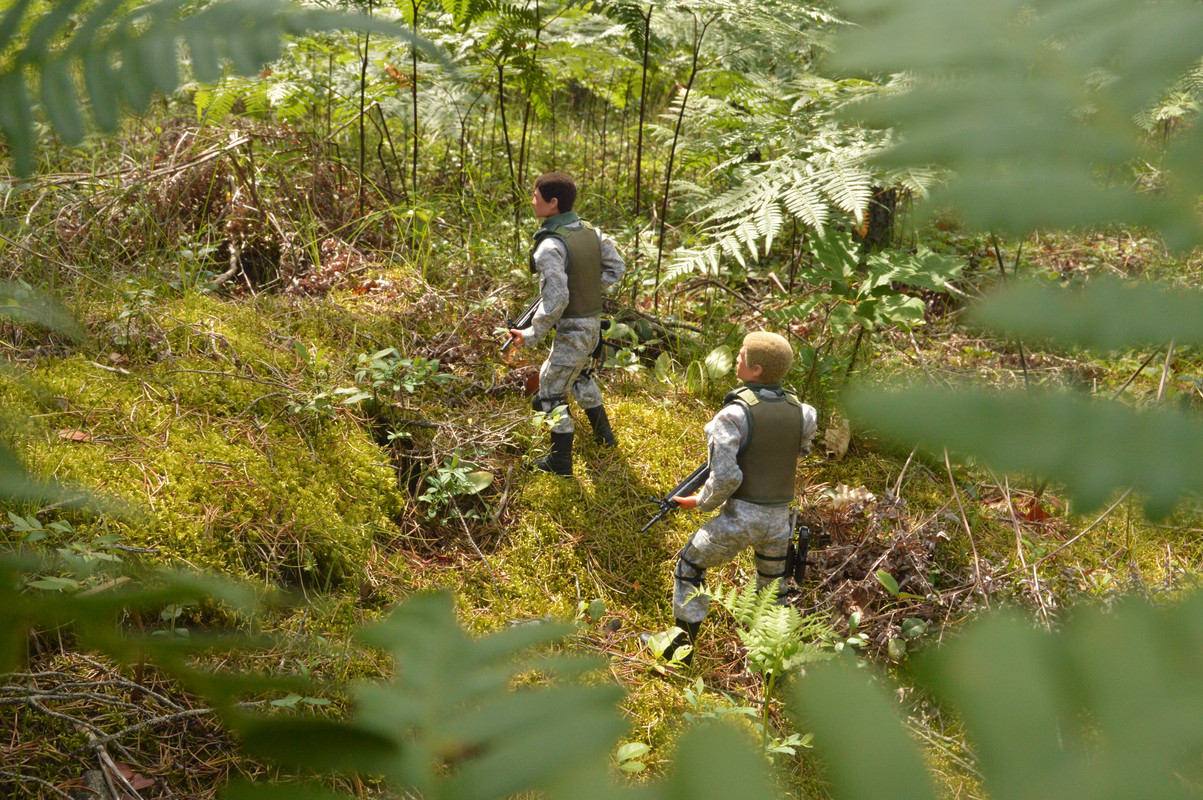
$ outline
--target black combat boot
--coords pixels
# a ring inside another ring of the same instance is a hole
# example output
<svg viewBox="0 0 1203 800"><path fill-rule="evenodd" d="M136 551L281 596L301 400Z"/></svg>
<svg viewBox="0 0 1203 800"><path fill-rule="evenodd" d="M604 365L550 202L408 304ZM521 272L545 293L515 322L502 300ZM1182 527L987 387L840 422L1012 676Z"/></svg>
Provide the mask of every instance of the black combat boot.
<svg viewBox="0 0 1203 800"><path fill-rule="evenodd" d="M616 440L610 425L604 406L600 405L595 407L583 409L593 428L593 437L595 441L608 447L616 447Z"/></svg>
<svg viewBox="0 0 1203 800"><path fill-rule="evenodd" d="M572 458L573 432L558 433L553 431L551 435L551 442L550 453L546 456L535 461L531 467L536 470L550 472L565 477L573 477Z"/></svg>
<svg viewBox="0 0 1203 800"><path fill-rule="evenodd" d="M671 660L678 649L686 645L690 646L690 651L680 659L680 663L687 666L691 665L693 652L701 622L690 623L676 618L675 625L683 630L683 634L678 634L665 650L664 657Z"/></svg>
<svg viewBox="0 0 1203 800"><path fill-rule="evenodd" d="M665 648L662 654L666 660L672 660L677 650L687 644L691 647L690 651L680 659L680 663L687 666L691 665L693 652L692 648L696 640L700 626L700 622L690 623L675 618L675 625L682 630ZM639 635L639 641L645 646L649 645L653 634L645 632Z"/></svg>

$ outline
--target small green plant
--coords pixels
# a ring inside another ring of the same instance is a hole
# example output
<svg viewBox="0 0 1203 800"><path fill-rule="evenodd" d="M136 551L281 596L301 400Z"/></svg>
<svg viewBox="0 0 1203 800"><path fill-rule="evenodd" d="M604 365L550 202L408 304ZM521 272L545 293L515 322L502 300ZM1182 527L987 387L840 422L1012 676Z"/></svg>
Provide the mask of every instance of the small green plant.
<svg viewBox="0 0 1203 800"><path fill-rule="evenodd" d="M153 636L172 638L179 637L186 638L190 637L190 629L179 625L179 621L187 607L197 605L192 602L183 602L179 603L168 603L159 614L160 620L168 624L168 628L152 632Z"/></svg>
<svg viewBox="0 0 1203 800"><path fill-rule="evenodd" d="M779 682L792 670L805 664L828 660L833 654L824 646L833 636L832 628L817 617L804 616L791 606L778 604L780 584L779 578L758 591L751 582L742 589L715 587L712 595L735 619L739 636L747 651L746 659L749 670L760 675L764 685L760 730L766 750L770 748L769 711Z"/></svg>
<svg viewBox="0 0 1203 800"><path fill-rule="evenodd" d="M705 392L718 381L730 373L734 367L735 357L730 348L725 345L721 345L708 353L705 358L699 361L691 361L686 370L686 385L693 390L701 393Z"/></svg>
<svg viewBox="0 0 1203 800"><path fill-rule="evenodd" d="M456 498L476 494L490 486L494 478L491 473L477 469L473 463L463 460L457 451L432 473L424 477L428 486L425 492L416 499L429 505L426 515L426 520L433 520L440 517L448 506L452 506ZM479 518L479 513L474 511L462 512L456 508L456 513L465 518Z"/></svg>
<svg viewBox="0 0 1203 800"><path fill-rule="evenodd" d="M675 648L671 658L664 656L666 652L678 636L686 636L685 631L679 627L675 626L653 634L648 638L647 645L653 659L650 671L663 675L668 667L680 669L685 667L682 660L692 652L693 648L691 644L684 644Z"/></svg>
<svg viewBox="0 0 1203 800"><path fill-rule="evenodd" d="M587 602L583 600L578 603L574 620L578 625L597 624L605 614L606 610L606 605L604 600L600 598L596 598Z"/></svg>
<svg viewBox="0 0 1203 800"><path fill-rule="evenodd" d="M834 643L834 651L841 653L850 653L858 651L868 646L868 637L866 633L859 630L863 616L861 611L855 611L850 614L848 622L849 632L848 636Z"/></svg>
<svg viewBox="0 0 1203 800"><path fill-rule="evenodd" d="M332 372L332 366L326 352L322 348L315 346L311 349L299 340L293 339L293 346L294 351L303 364L309 377L318 382L329 382Z"/></svg>
<svg viewBox="0 0 1203 800"><path fill-rule="evenodd" d="M70 523L66 521L57 521L44 525L35 515L21 516L10 510L7 513L11 523L13 531L21 536L21 543L30 544L41 541L54 534L66 535L74 532Z"/></svg>
<svg viewBox="0 0 1203 800"><path fill-rule="evenodd" d="M61 569L55 574L44 573L25 576L25 585L32 588L50 591L75 592L98 586L111 578L105 567L122 564L121 557L109 551L123 538L117 534L108 534L86 542L70 542L54 548L61 559ZM56 531L73 532L68 523L53 523Z"/></svg>
<svg viewBox="0 0 1203 800"><path fill-rule="evenodd" d="M825 286L809 295L803 303L789 306L771 314L784 323L794 318L805 318L820 306L829 307L827 322L834 334L839 337L857 328L872 331L885 326L899 325L905 327L923 324L926 306L921 298L908 295L894 287L901 285L945 293L947 282L960 275L964 264L923 247L913 254L902 258L880 254L871 255L862 262L857 244L850 233L830 230L809 240L808 247L816 262L807 277L813 284Z"/></svg>
<svg viewBox="0 0 1203 800"><path fill-rule="evenodd" d="M683 713L683 718L691 724L705 725L713 721L729 720L733 718L742 718L755 729L761 740L766 754L796 755L798 748L810 748L812 735L789 731L778 737L763 724L761 710L750 705L740 704L722 692L708 692L702 679L698 678L692 686L685 691L685 699L691 710ZM710 693L722 698L722 704L711 703L707 698Z"/></svg>
<svg viewBox="0 0 1203 800"><path fill-rule="evenodd" d="M215 276L214 271L208 268L213 264L214 253L218 250L216 245L189 242L185 239L180 243L178 267L178 278L170 283L171 287L179 291L195 288L205 291L212 290L211 284Z"/></svg>
<svg viewBox="0 0 1203 800"><path fill-rule="evenodd" d="M438 359L430 359L423 357L401 358L397 350L391 347L369 354L359 354L355 374L355 384L371 394L358 395L344 402L351 403L369 397L394 396L398 394L413 394L417 389L426 384L442 385L452 380L454 376L439 372L440 363Z"/></svg>
<svg viewBox="0 0 1203 800"><path fill-rule="evenodd" d="M296 709L300 703L309 706L327 706L331 704L331 701L326 699L302 695L292 692L284 697L270 701L271 705L276 707L292 709Z"/></svg>
<svg viewBox="0 0 1203 800"><path fill-rule="evenodd" d="M339 394L340 390L334 390L329 392L323 391L306 395L289 404L289 412L295 415L308 416L314 418L332 419L336 417L340 406L345 402Z"/></svg>
<svg viewBox="0 0 1203 800"><path fill-rule="evenodd" d="M644 756L652 750L647 744L640 742L627 742L620 745L615 755L615 760L619 769L632 773L637 773L646 769L646 763L640 760Z"/></svg>
<svg viewBox="0 0 1203 800"><path fill-rule="evenodd" d="M132 347L143 325L154 325L153 312L159 303L159 296L153 289L137 287L131 280L126 283L132 287L120 292L123 302L115 321L109 324L108 329L116 346L128 348Z"/></svg>
<svg viewBox="0 0 1203 800"><path fill-rule="evenodd" d="M358 354L354 376L354 385L325 389L320 385L331 382L332 368L324 353L318 347L311 351L299 341L294 343L294 349L313 375L318 385L315 390L290 403L290 413L320 418L334 418L338 414L340 407L356 405L370 399L382 401L402 393L411 394L427 383L439 385L453 380L454 376L439 372L439 360L421 357L402 359L395 348L386 348L371 354Z"/></svg>

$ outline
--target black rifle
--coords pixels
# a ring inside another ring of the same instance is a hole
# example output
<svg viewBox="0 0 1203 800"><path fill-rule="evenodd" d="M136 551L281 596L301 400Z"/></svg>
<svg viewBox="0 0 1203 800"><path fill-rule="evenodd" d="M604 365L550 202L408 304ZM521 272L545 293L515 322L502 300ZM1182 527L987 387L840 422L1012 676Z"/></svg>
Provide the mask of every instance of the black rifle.
<svg viewBox="0 0 1203 800"><path fill-rule="evenodd" d="M530 325L536 313L541 297L537 296L526 308L518 318L509 322L508 328L513 329L524 329ZM511 333L508 338L502 345L500 350L503 354L512 346L515 340Z"/></svg>
<svg viewBox="0 0 1203 800"><path fill-rule="evenodd" d="M802 525L797 525L792 532L787 548L786 559L786 574L792 576L795 584L800 586L805 576L805 572L808 565L808 553L810 537L810 530L808 526Z"/></svg>
<svg viewBox="0 0 1203 800"><path fill-rule="evenodd" d="M641 529L641 533L646 531L657 522L679 507L679 503L672 498L679 496L690 496L699 491L709 477L710 470L708 462L702 464L683 480L663 498L649 498L650 502L657 504L660 508L657 514Z"/></svg>

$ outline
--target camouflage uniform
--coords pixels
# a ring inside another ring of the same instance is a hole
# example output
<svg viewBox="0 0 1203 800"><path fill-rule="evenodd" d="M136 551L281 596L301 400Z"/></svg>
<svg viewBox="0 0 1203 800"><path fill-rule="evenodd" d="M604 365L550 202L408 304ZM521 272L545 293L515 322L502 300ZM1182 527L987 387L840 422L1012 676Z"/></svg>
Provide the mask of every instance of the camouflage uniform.
<svg viewBox="0 0 1203 800"><path fill-rule="evenodd" d="M533 251L532 260L541 278L541 301L530 326L520 331L527 345L542 339L553 327L556 332L549 355L540 368L540 387L535 399L537 408L558 414L552 433L569 433L574 431L573 419L567 412L567 394L569 389L584 410L601 406L604 399L587 365L600 337L600 316L561 317L569 301L566 264L568 248L558 237L549 236L542 239ZM610 238L597 230L601 256L601 283L603 290L620 280L625 271L625 263ZM575 212L569 211L546 219L542 228L553 229L560 227L579 229L583 223Z"/></svg>
<svg viewBox="0 0 1203 800"><path fill-rule="evenodd" d="M710 599L701 589L704 584L705 570L728 562L750 545L756 552L757 588L761 589L784 571L784 558L791 532L789 504L767 505L749 502L731 497L743 481L743 474L737 462L737 455L748 438L749 430L744 409L735 403L723 407L705 427L709 452L710 476L698 494L697 511L711 511L721 506L720 512L696 531L680 553L674 574L673 608L676 619L689 623L700 623L707 613ZM817 426L815 409L803 403L802 447L798 458L808 454ZM774 389L755 384L748 384L755 391L771 397Z"/></svg>

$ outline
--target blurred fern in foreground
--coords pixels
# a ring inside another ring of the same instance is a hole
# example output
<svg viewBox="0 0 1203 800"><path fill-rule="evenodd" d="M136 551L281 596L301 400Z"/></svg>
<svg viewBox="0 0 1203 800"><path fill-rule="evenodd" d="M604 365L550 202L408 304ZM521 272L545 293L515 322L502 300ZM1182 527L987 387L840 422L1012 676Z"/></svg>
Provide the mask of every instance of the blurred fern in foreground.
<svg viewBox="0 0 1203 800"><path fill-rule="evenodd" d="M966 4L955 0L848 0L841 4L858 27L840 37L836 63L847 70L907 74L912 82L911 90L873 99L847 110L858 119L896 130L899 143L887 158L891 164L937 164L953 170L946 188L932 194L932 201L951 206L972 225L1021 235L1035 228L1059 228L1114 222L1157 227L1178 247L1199 242L1200 227L1193 200L1203 193L1203 177L1197 167L1203 147L1203 130L1182 127L1161 152L1162 142L1150 138L1138 122L1175 92L1197 92L1198 80L1187 80L1203 55L1203 6L1189 0L1137 3L1108 0L991 0ZM1160 165L1155 191L1131 191L1136 173L1151 164Z"/></svg>
<svg viewBox="0 0 1203 800"><path fill-rule="evenodd" d="M10 56L0 66L0 137L8 141L17 173L26 176L34 171L37 146L35 103L39 105L54 130L70 145L81 142L87 130L83 109L86 104L94 121L105 133L115 131L123 113L140 113L157 93L173 92L182 82L180 44L186 45L193 78L206 82L220 79L226 61L241 75L254 74L280 54L285 36L311 30L359 30L400 38L429 51L430 46L399 26L356 14L302 7L282 0L224 0L196 10L175 0L161 0L129 10L115 0L62 0L48 8L36 0L17 0L0 17L0 52Z"/></svg>

